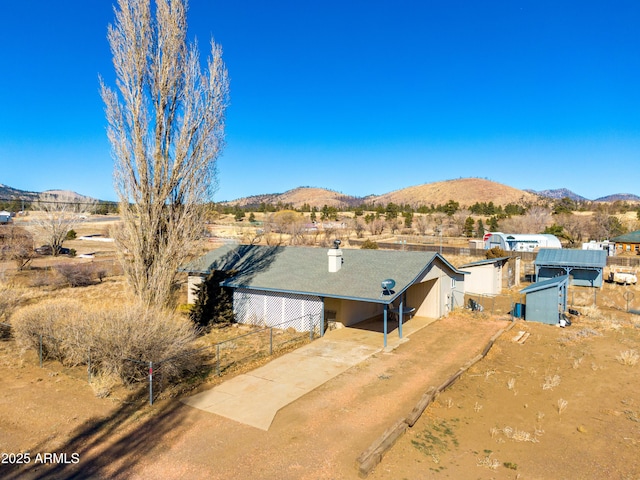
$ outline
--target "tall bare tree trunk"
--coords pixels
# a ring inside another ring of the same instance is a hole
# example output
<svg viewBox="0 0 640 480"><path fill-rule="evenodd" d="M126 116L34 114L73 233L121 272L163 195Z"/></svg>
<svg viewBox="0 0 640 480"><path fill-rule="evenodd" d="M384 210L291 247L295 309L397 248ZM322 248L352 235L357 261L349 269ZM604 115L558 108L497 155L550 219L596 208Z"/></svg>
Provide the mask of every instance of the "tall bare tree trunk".
<svg viewBox="0 0 640 480"><path fill-rule="evenodd" d="M225 113L229 97L228 74L223 62L221 48L211 41L211 53L205 69L201 69L197 44L187 44L186 4L181 0L156 0L152 15L150 0L119 0L115 13L115 23L109 27L108 34L116 75L116 90L101 84L114 163L115 188L119 198L122 223L115 236L124 269L136 295L148 305L168 305L177 276L177 268L186 258L194 241L200 236L205 205L211 199L216 177L215 165L224 143Z"/></svg>

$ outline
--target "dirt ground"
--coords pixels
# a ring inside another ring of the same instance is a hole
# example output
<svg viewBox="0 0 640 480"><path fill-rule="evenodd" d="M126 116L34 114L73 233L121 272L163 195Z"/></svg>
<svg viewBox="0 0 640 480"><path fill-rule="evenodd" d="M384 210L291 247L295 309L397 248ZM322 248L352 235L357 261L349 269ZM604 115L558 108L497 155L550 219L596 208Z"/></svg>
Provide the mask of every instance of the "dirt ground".
<svg viewBox="0 0 640 480"><path fill-rule="evenodd" d="M150 407L144 395L118 390L108 398L97 398L83 368L65 368L51 361L41 370L35 352L19 353L11 340L0 340L0 479L91 478L140 479L218 479L241 478L268 479L358 479L356 458L393 423L407 415L428 387L439 385L468 360L479 353L494 333L508 324L505 318L460 312L431 324L391 353L377 355L332 380L281 410L267 433L181 404L178 397L164 399ZM640 363L632 365L633 352L640 353L640 316L625 313L628 300L630 308L640 308L640 288L606 284L602 290L570 288L569 302L583 313L567 328L520 321L497 341L487 356L438 397L414 427L402 436L368 478L376 480L439 478L464 479L570 479L581 478L640 479L640 382ZM46 295L80 295L90 300L102 298L107 288L117 299L118 283L108 282L83 289L50 291ZM529 334L523 343L512 341L520 331Z"/></svg>
<svg viewBox="0 0 640 480"><path fill-rule="evenodd" d="M220 478L341 479L357 478L356 459L389 425L409 412L428 386L439 384L458 369L461 364L479 353L491 335L508 323L503 320L451 315L412 335L411 339L392 352L377 355L322 386L280 411L267 433L184 405L177 399L164 400L150 407L143 401L128 402L125 398L97 399L79 369L66 371L53 362L40 369L33 351L18 359L10 341L2 343L0 371L0 422L3 427L0 451L16 453L28 451L32 461L18 469L0 463L0 474L5 478L67 478L74 474L86 478ZM32 460L43 452L67 453L68 464L46 465Z"/></svg>
<svg viewBox="0 0 640 480"><path fill-rule="evenodd" d="M1 342L0 360L0 452L30 452L32 463L16 470L3 463L0 469L3 478L124 478L165 478L358 479L355 459L391 424L408 413L428 386L439 384L468 359L475 356L493 333L508 323L483 316L466 314L445 318L417 333L392 353L380 354L341 375L280 411L268 433L182 405L177 399L166 399L149 408L143 400L128 402L125 398L97 399L79 369L65 370L51 363L41 370L32 352L17 359L10 342ZM521 321L499 339L486 358L473 367L431 405L415 426L402 436L368 478L373 479L469 478L488 479L563 479L588 478L640 479L640 459L637 454L640 440L640 386L637 381L638 366L624 365L618 358L625 351L640 351L640 318L621 313L594 320L583 314L567 329ZM34 455L46 452L66 453L67 464L45 465L33 463ZM523 344L513 341L519 332L530 333Z"/></svg>

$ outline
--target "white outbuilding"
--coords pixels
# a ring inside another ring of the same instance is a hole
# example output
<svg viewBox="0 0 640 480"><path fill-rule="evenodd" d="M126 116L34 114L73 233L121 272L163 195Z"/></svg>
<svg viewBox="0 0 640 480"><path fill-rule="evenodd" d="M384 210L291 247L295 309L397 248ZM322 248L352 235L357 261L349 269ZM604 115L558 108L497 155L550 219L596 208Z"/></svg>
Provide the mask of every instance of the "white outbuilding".
<svg viewBox="0 0 640 480"><path fill-rule="evenodd" d="M528 252L532 252L542 248L562 248L560 241L556 236L549 234L507 234L500 232L492 232L485 234L484 245L487 250L498 247L505 251Z"/></svg>

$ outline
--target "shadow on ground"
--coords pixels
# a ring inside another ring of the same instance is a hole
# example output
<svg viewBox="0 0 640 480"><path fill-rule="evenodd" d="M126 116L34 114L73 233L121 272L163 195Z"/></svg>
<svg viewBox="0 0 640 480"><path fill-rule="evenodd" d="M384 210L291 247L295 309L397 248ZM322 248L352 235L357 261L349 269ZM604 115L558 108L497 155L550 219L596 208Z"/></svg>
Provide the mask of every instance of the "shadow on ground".
<svg viewBox="0 0 640 480"><path fill-rule="evenodd" d="M149 406L143 389L129 396L110 416L100 419L91 419L76 429L69 440L52 452L48 451L43 442L32 449L29 464L15 467L3 473L3 480L44 479L127 478L132 470L140 460L153 454L155 450L161 447L156 441L173 431L177 431L185 416L185 408L180 409L180 403L174 400L158 403L153 406ZM46 453L67 454L49 463L36 462L36 455Z"/></svg>

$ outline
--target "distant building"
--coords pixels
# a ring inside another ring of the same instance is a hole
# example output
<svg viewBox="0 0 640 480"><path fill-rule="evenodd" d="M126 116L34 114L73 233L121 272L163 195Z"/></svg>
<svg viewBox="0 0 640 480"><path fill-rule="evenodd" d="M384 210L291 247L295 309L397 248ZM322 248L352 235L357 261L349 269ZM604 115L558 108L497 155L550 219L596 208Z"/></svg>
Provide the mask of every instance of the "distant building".
<svg viewBox="0 0 640 480"><path fill-rule="evenodd" d="M612 238L611 237L611 241L615 243L616 253L635 252L636 254L640 253L640 230L628 233Z"/></svg>
<svg viewBox="0 0 640 480"><path fill-rule="evenodd" d="M12 215L10 212L6 211L0 211L0 224L7 224L12 222Z"/></svg>
<svg viewBox="0 0 640 480"><path fill-rule="evenodd" d="M582 250L602 250L606 251L608 256L615 256L615 243L608 240L606 241L597 242L593 240L587 243L582 243Z"/></svg>
<svg viewBox="0 0 640 480"><path fill-rule="evenodd" d="M491 232L484 235L484 245L487 250L498 247L505 251L532 252L540 248L555 248L559 249L563 247L556 236L549 234L507 234L500 232Z"/></svg>

